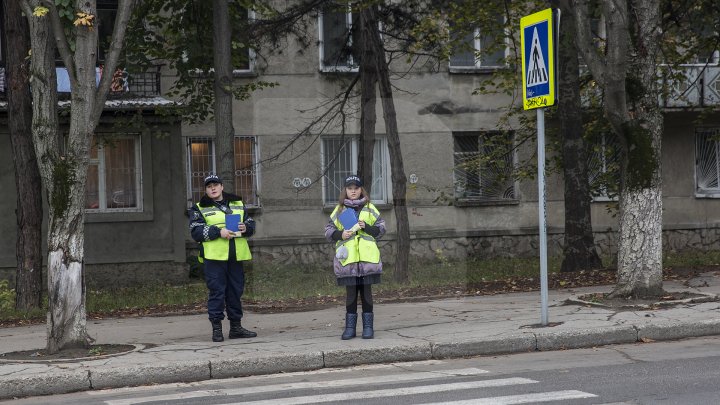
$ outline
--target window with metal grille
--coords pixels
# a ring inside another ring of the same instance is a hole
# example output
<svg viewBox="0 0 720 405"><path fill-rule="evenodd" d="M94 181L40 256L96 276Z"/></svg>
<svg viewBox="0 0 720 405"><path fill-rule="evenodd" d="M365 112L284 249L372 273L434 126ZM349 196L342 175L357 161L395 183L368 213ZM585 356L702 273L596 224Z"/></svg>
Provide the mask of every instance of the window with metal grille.
<svg viewBox="0 0 720 405"><path fill-rule="evenodd" d="M512 146L512 133L484 132L453 132L454 146L454 195L457 200L474 201L512 201L516 199L515 184L512 174L514 166L514 150Z"/></svg>
<svg viewBox="0 0 720 405"><path fill-rule="evenodd" d="M103 135L99 134L93 138L87 175L85 208L89 212L142 211L141 166L141 143L139 134L113 134Z"/></svg>
<svg viewBox="0 0 720 405"><path fill-rule="evenodd" d="M258 193L258 158L256 137L250 136L236 136L234 140L234 187L235 193L241 196L245 205L252 207L256 207L260 205ZM214 138L208 137L193 137L187 139L187 165L188 171L187 175L188 187L188 206L198 201L205 195L204 178L210 174L216 173L215 149Z"/></svg>
<svg viewBox="0 0 720 405"><path fill-rule="evenodd" d="M588 174L591 194L593 201L612 201L617 200L617 195L619 191L620 167L620 145L617 136L613 133L603 133L591 145L588 156Z"/></svg>
<svg viewBox="0 0 720 405"><path fill-rule="evenodd" d="M244 204L248 206L259 206L259 202L257 192L257 156L256 139L253 137L235 137L234 142L234 182L236 194L242 196Z"/></svg>
<svg viewBox="0 0 720 405"><path fill-rule="evenodd" d="M337 205L340 193L344 186L344 179L352 174L357 174L358 168L358 149L359 145L357 139L353 137L338 138L334 137L323 138L322 145L322 152L323 166L326 170L323 180L323 196L325 205ZM391 185L389 179L389 156L386 138L379 137L375 140L373 159L373 177L371 189L371 201L376 204L386 203L390 202Z"/></svg>
<svg viewBox="0 0 720 405"><path fill-rule="evenodd" d="M720 128L698 128L695 132L695 167L696 189L696 196L703 197L720 197L720 142Z"/></svg>
<svg viewBox="0 0 720 405"><path fill-rule="evenodd" d="M350 71L354 72L358 70L358 59L352 48L353 41L352 28L358 17L350 12L349 5L341 4L335 4L327 7L319 14L318 21L320 66L321 70L325 72L342 71Z"/></svg>

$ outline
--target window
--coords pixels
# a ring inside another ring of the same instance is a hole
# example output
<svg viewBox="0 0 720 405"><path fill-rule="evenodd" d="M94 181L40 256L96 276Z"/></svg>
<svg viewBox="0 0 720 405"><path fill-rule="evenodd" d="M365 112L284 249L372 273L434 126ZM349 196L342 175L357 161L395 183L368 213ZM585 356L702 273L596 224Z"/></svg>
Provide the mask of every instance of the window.
<svg viewBox="0 0 720 405"><path fill-rule="evenodd" d="M214 52L213 47L208 45L214 43L213 30L213 6L205 6L206 2L192 1L181 7L182 2L167 7L171 10L175 11L183 29L175 40L180 42L173 42L174 51L181 52L181 59L177 68L187 70L191 75L206 78L211 76L214 69ZM241 75L250 72L254 69L255 55L250 45L249 22L255 18L255 12L245 7L247 2L239 1L229 1L228 6L228 17L231 30L230 35L230 56L233 73ZM163 38L162 28L155 27L159 30L153 33L159 38Z"/></svg>
<svg viewBox="0 0 720 405"><path fill-rule="evenodd" d="M515 188L515 183L512 177L512 173L514 166L514 151L512 143L512 133L490 132L481 133L475 132L453 132L454 148L454 195L457 200L472 201L514 201L516 197Z"/></svg>
<svg viewBox="0 0 720 405"><path fill-rule="evenodd" d="M491 26L484 30L480 28L468 29L466 34L461 38L455 38L458 42L454 48L454 52L451 54L449 64L451 71L468 71L481 70L485 68L494 69L505 67L506 63L507 47L505 43L505 36L503 30L504 16L498 14L495 21L496 25ZM461 35L462 30L456 29L457 35Z"/></svg>
<svg viewBox="0 0 720 405"><path fill-rule="evenodd" d="M141 164L141 143L139 134L107 134L94 137L90 153L90 160L87 174L85 207L88 212L136 211L142 211Z"/></svg>
<svg viewBox="0 0 720 405"><path fill-rule="evenodd" d="M696 145L695 150L695 162L696 196L701 197L720 197L720 142L720 128L698 128L695 132Z"/></svg>
<svg viewBox="0 0 720 405"><path fill-rule="evenodd" d="M235 193L241 196L245 205L253 207L259 206L257 165L258 159L256 138L251 136L236 136L234 140L234 187ZM209 137L187 138L188 196L188 205L198 202L205 194L204 179L209 174L216 173L215 150L214 139Z"/></svg>
<svg viewBox="0 0 720 405"><path fill-rule="evenodd" d="M614 133L602 133L596 141L592 142L591 148L589 152L588 173L590 189L593 201L613 201L617 199L617 195L619 191L620 167L620 144L617 137Z"/></svg>
<svg viewBox="0 0 720 405"><path fill-rule="evenodd" d="M320 13L318 22L319 32L319 45L320 65L321 71L328 72L344 71L349 72L356 72L358 69L358 59L352 50L353 38L352 29L357 17L352 14L349 10L349 6L337 5L332 8L327 8Z"/></svg>
<svg viewBox="0 0 720 405"><path fill-rule="evenodd" d="M105 53L110 47L118 5L116 0L97 0L97 15L98 49L98 61L104 61L106 56Z"/></svg>
<svg viewBox="0 0 720 405"><path fill-rule="evenodd" d="M98 86L103 73L103 65L106 57L106 53L110 48L118 5L117 0L98 0L96 6L97 18L95 19L97 28L98 38L96 77L96 84ZM70 93L71 89L69 75L57 48L55 52L57 89L59 93ZM129 87L128 72L119 66L113 74L110 90L111 93L121 93L129 91Z"/></svg>
<svg viewBox="0 0 720 405"><path fill-rule="evenodd" d="M249 32L248 33L249 24L246 23L240 28L240 32L233 35L233 37L231 41L233 50L232 59L233 73L241 75L254 72L255 66L255 60L256 56L254 50L248 46ZM239 7L239 15L246 15L248 20L255 20L255 12L252 10L248 10L242 7Z"/></svg>
<svg viewBox="0 0 720 405"><path fill-rule="evenodd" d="M254 137L235 137L234 142L234 166L235 170L234 174L235 188L236 193L243 197L244 204L251 206L259 206L257 192L257 175L256 170L257 164L256 141Z"/></svg>
<svg viewBox="0 0 720 405"><path fill-rule="evenodd" d="M359 154L357 138L352 137L342 138L323 138L322 146L323 167L326 171L323 181L323 196L325 205L335 205L344 186L344 181L347 176L358 173L358 163L357 158ZM386 138L377 137L375 142L373 160L373 178L371 188L371 201L376 204L389 203L391 190L389 167L389 156Z"/></svg>

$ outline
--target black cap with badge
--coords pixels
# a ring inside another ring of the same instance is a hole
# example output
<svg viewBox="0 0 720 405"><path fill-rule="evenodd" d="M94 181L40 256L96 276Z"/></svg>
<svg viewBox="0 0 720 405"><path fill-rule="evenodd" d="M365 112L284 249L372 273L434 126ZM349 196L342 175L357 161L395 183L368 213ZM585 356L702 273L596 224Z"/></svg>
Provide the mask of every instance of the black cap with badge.
<svg viewBox="0 0 720 405"><path fill-rule="evenodd" d="M352 176L348 176L345 180L345 187L347 187L351 185L354 185L358 187L362 187L362 183L361 179L358 176L354 175L350 175Z"/></svg>
<svg viewBox="0 0 720 405"><path fill-rule="evenodd" d="M205 187L212 183L223 184L222 180L216 175L215 174L211 174L204 179L204 183Z"/></svg>

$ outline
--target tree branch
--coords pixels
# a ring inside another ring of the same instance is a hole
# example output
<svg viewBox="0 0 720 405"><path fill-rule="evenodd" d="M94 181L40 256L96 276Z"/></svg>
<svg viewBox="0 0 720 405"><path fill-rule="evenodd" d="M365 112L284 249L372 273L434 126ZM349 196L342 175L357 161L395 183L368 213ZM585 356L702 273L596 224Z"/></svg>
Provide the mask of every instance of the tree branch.
<svg viewBox="0 0 720 405"><path fill-rule="evenodd" d="M588 8L589 0L560 0L561 11L566 14L568 18L574 18L577 29L578 48L582 55L585 62L596 79L604 84L607 69L604 58L600 55L595 45L592 40L592 33Z"/></svg>
<svg viewBox="0 0 720 405"><path fill-rule="evenodd" d="M71 88L77 87L77 77L75 71L75 65L73 60L72 53L69 47L58 11L53 1L49 0L43 0L43 2L50 10L49 15L55 42L68 74L71 86Z"/></svg>
<svg viewBox="0 0 720 405"><path fill-rule="evenodd" d="M100 83L96 91L96 101L93 107L92 118L92 122L97 123L104 108L107 97L108 91L116 69L121 51L122 51L126 32L135 2L135 0L125 0L119 2L109 51L106 53L105 64Z"/></svg>

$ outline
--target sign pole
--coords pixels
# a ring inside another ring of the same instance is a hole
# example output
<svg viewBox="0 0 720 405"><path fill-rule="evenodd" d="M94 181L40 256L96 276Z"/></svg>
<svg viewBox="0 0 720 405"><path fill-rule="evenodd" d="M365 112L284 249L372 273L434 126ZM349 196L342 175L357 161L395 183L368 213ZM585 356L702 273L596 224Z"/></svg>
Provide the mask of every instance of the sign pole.
<svg viewBox="0 0 720 405"><path fill-rule="evenodd" d="M538 202L540 274L541 294L541 326L548 326L548 279L547 256L546 206L545 183L545 133L544 108L554 105L556 100L556 83L555 79L556 61L554 43L559 30L556 26L559 22L559 10L547 9L522 17L520 21L520 34L522 54L523 109L537 109L537 128Z"/></svg>
<svg viewBox="0 0 720 405"><path fill-rule="evenodd" d="M545 184L545 135L544 108L537 108L537 128L538 134L537 143L538 151L537 155L538 167L538 173L539 235L540 271L541 299L541 324L546 327L548 323L548 280L547 255L546 207Z"/></svg>

